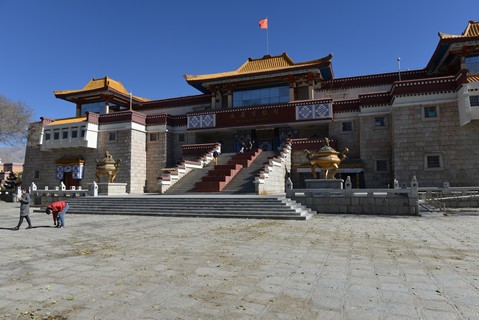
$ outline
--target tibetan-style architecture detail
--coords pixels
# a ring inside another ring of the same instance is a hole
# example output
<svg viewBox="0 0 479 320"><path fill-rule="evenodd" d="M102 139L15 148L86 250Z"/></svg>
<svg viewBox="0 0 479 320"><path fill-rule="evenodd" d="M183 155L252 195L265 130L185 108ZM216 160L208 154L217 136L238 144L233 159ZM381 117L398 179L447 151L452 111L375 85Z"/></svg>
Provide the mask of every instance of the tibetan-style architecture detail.
<svg viewBox="0 0 479 320"><path fill-rule="evenodd" d="M285 53L248 59L236 69L229 71L184 76L187 84L197 89L199 94L165 99L148 99L131 94L121 82L107 77L90 79L81 89L54 90L55 97L73 105L70 119L42 119L31 124L24 168L23 179L26 184L34 183L40 188L62 182L67 186L87 188L95 179L96 161L108 151L122 159L122 170L116 173L116 182L126 184L128 193L159 192L158 180L173 179L186 169L178 164L188 160L192 166L201 166L206 146L220 146L222 154L238 153L246 144L276 154L286 145L291 146L291 168L289 175L295 187L301 188L304 180L313 176L309 163L305 164L304 149L317 150L325 145L324 137L330 137L330 146L335 150L349 149L348 157L340 164L335 176L345 180L349 176L354 188L371 188L392 186L395 181L410 181L415 175L422 186L442 186L445 181L452 186L478 185L479 167L469 158L479 158L479 22L469 21L463 33L459 35L440 33L436 48L431 48L431 57L422 69L336 78L333 71L331 54L298 63ZM201 150L198 154L191 154L191 150Z"/></svg>

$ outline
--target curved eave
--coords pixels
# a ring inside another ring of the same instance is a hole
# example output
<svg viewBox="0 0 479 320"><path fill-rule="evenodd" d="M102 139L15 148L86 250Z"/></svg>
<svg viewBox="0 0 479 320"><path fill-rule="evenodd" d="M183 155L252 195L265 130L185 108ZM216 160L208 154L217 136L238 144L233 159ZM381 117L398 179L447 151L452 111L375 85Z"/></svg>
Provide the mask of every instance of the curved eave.
<svg viewBox="0 0 479 320"><path fill-rule="evenodd" d="M251 81L255 78L268 77L266 78L283 77L285 74L298 73L298 71L303 71L306 73L312 70L318 70L322 78L328 80L333 78L333 72L331 64L327 65L310 65L306 66L302 65L286 68L256 72L252 73L239 74L229 75L214 78L206 80L202 79L196 80L186 80L188 84L195 88L201 92L207 94L211 93L208 89L209 85L213 84L233 82L247 81Z"/></svg>
<svg viewBox="0 0 479 320"><path fill-rule="evenodd" d="M458 43L475 42L479 42L479 36L471 36L467 37L463 36L451 37L442 37L440 33L441 38L432 56L425 69L428 70L428 73L431 74L435 73L440 68L440 64L451 57L445 57L446 55L450 55L450 49L451 45Z"/></svg>
<svg viewBox="0 0 479 320"><path fill-rule="evenodd" d="M286 66L265 68L254 71L246 71L248 72L240 71L244 68L244 64L238 70L234 71L212 74L198 75L183 75L188 84L204 93L210 93L208 86L212 84L251 80L253 78L258 77L264 77L270 75L274 77L275 74L286 74L303 70L319 70L322 78L328 80L333 78L333 73L331 60L332 58L332 54L327 55L329 56L315 60L298 63L292 65ZM286 58L291 63L293 63L286 54L281 55Z"/></svg>
<svg viewBox="0 0 479 320"><path fill-rule="evenodd" d="M116 90L110 87L102 88L89 90L85 90L67 91L68 92L60 91L53 91L56 98L64 100L75 103L82 99L94 100L96 99L103 100L103 96L108 95L112 95L118 98L118 100L125 102L129 102L130 96ZM137 103L148 102L148 99L142 98L136 96L132 96L133 101Z"/></svg>

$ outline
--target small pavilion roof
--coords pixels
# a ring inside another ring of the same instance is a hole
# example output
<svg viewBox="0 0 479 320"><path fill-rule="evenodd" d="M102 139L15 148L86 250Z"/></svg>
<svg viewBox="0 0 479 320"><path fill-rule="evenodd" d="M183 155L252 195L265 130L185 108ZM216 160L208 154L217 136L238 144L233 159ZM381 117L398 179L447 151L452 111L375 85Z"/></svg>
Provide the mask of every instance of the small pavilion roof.
<svg viewBox="0 0 479 320"><path fill-rule="evenodd" d="M57 98L63 98L67 100L69 96L73 96L81 94L92 93L96 91L115 91L126 96L129 96L129 93L126 89L121 82L115 80L107 76L102 78L92 79L81 89L77 90L58 90L53 92ZM136 96L133 96L134 99L141 101L149 101L149 99L144 98Z"/></svg>

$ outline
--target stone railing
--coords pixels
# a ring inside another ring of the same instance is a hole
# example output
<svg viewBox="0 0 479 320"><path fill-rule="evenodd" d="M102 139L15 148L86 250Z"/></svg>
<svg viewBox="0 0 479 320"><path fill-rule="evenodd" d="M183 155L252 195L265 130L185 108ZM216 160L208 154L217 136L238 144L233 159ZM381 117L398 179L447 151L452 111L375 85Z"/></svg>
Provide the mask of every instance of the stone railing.
<svg viewBox="0 0 479 320"><path fill-rule="evenodd" d="M287 142L280 151L280 155L269 159L260 172L255 178L255 188L256 194L263 195L285 194L285 184L286 178L291 169L291 143Z"/></svg>
<svg viewBox="0 0 479 320"><path fill-rule="evenodd" d="M51 188L47 186L42 189L38 189L34 182L29 188L29 192L31 196L33 206L43 206L48 203L71 197L75 197L92 196L98 195L97 188L93 187L92 190L84 189L80 186L81 187L72 187L69 189L67 189L63 182L58 186ZM95 181L92 185L96 185Z"/></svg>
<svg viewBox="0 0 479 320"><path fill-rule="evenodd" d="M479 208L479 186L473 187L451 187L448 182L445 182L443 187L419 187L419 199L423 201L428 205L444 211L448 208Z"/></svg>
<svg viewBox="0 0 479 320"><path fill-rule="evenodd" d="M208 165L213 159L213 153L215 150L221 153L221 144L217 143L212 144L202 144L198 146L203 150L204 146L209 146L209 149L194 161L184 160L179 164L175 167L171 168L164 168L162 175L158 179L159 193L162 194L166 192L170 188L185 176L186 174L195 169L200 169ZM191 149L195 149L194 145L187 145Z"/></svg>
<svg viewBox="0 0 479 320"><path fill-rule="evenodd" d="M288 189L286 192L286 196L320 213L339 214L365 214L388 215L419 215L418 192L418 184L415 176L411 181L410 188L405 188L401 189L395 184L395 189L353 189L349 176L345 183L345 189L293 189L291 183L288 183Z"/></svg>

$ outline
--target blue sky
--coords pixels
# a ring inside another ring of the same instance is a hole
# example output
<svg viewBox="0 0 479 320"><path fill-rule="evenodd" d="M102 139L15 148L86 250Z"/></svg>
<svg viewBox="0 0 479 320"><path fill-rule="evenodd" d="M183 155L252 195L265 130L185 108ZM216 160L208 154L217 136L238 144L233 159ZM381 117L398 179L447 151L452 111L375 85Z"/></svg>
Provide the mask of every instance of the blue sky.
<svg viewBox="0 0 479 320"><path fill-rule="evenodd" d="M183 74L203 74L235 70L250 57L258 58L267 53L266 36L267 31L269 54L278 55L285 52L296 62L318 59L332 53L335 78L397 71L397 57L401 57L401 70L420 69L426 66L438 43L438 32L461 34L470 20L479 20L479 0L420 0L384 1L374 0L328 1L316 0L294 1L274 0L256 1L248 0L236 1L214 0L195 1L115 0L0 0L0 93L13 101L23 101L34 110L34 121L40 117L59 118L74 116L74 104L54 98L53 90L67 90L80 89L92 78L108 76L123 83L127 90L138 96L154 99L169 98L200 93L184 81ZM267 17L269 21L269 31L259 29L258 21Z"/></svg>

